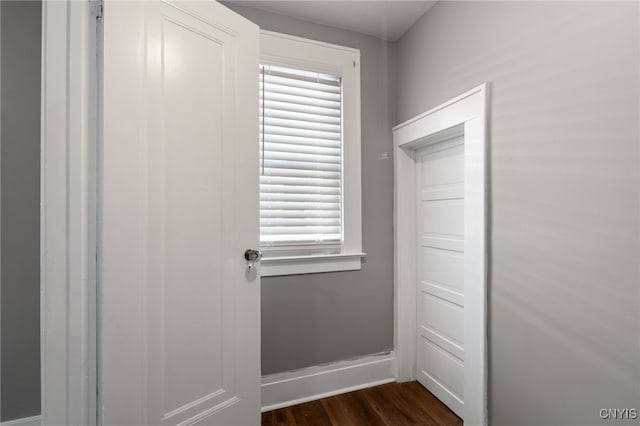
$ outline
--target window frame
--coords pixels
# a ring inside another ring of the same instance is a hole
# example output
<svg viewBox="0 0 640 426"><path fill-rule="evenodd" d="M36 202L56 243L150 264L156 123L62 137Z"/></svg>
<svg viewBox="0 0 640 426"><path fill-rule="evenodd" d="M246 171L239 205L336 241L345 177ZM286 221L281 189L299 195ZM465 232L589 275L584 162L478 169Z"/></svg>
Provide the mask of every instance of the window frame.
<svg viewBox="0 0 640 426"><path fill-rule="evenodd" d="M341 172L342 184L342 232L343 238L340 244L302 246L267 246L261 247L264 256L260 270L262 276L272 276L340 271L361 270L361 260L365 255L362 251L361 180L361 155L360 50L270 31L261 30L261 65L271 65L302 69L336 75L342 77L342 168Z"/></svg>

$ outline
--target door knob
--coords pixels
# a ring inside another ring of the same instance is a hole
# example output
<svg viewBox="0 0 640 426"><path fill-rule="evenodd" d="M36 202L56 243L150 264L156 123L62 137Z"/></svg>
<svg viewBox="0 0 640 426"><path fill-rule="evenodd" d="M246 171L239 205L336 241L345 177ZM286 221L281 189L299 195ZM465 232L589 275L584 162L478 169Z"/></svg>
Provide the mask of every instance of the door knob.
<svg viewBox="0 0 640 426"><path fill-rule="evenodd" d="M262 253L260 250L248 249L247 249L244 254L244 259L250 262L258 262L260 261L262 257Z"/></svg>
<svg viewBox="0 0 640 426"><path fill-rule="evenodd" d="M248 262L247 269L249 271L253 269L254 263L260 262L260 261L262 257L262 253L260 250L248 249L244 251L244 257L247 262Z"/></svg>

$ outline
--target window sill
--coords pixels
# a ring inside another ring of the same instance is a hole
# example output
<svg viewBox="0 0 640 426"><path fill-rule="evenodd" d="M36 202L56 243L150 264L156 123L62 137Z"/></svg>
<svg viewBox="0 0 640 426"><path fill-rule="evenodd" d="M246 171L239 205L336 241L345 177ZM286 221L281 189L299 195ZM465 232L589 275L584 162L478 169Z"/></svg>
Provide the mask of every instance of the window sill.
<svg viewBox="0 0 640 426"><path fill-rule="evenodd" d="M329 272L361 270L361 259L367 255L360 252L358 253L325 254L294 256L282 256L262 259L260 269L260 273L262 277Z"/></svg>

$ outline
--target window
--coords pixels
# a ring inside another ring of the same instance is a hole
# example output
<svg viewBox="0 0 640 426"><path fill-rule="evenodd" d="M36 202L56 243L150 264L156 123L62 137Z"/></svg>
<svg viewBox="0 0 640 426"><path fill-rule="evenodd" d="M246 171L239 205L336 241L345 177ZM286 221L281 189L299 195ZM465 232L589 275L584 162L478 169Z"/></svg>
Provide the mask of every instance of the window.
<svg viewBox="0 0 640 426"><path fill-rule="evenodd" d="M362 253L361 241L360 166L360 96L359 50L263 31L261 40L260 95L260 238L264 256L261 271L264 276L360 269Z"/></svg>
<svg viewBox="0 0 640 426"><path fill-rule="evenodd" d="M262 64L260 75L260 168L260 237L262 247L277 247L315 245L336 245L342 242L341 115L341 78L338 76Z"/></svg>

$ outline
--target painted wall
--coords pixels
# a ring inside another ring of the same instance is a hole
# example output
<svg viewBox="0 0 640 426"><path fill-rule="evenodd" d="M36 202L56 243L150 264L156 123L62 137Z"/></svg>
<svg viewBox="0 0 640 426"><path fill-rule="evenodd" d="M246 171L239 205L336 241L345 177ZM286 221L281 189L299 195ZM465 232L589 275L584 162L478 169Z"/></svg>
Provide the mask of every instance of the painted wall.
<svg viewBox="0 0 640 426"><path fill-rule="evenodd" d="M600 408L640 408L639 159L640 123L640 12L638 3L586 2L439 2L398 41L398 123L429 109L483 82L491 82L491 223L490 331L490 417L493 426L592 425L612 423L599 418Z"/></svg>
<svg viewBox="0 0 640 426"><path fill-rule="evenodd" d="M262 373L269 374L391 350L393 346L393 241L392 215L393 203L393 170L391 128L396 113L393 109L395 52L394 46L372 37L302 21L234 4L225 5L256 23L264 29L360 49L361 53L362 121L362 181L363 249L367 256L360 271L262 278ZM389 159L379 161L378 154L389 153Z"/></svg>
<svg viewBox="0 0 640 426"><path fill-rule="evenodd" d="M41 1L5 1L0 3L1 77L1 154L1 189L1 308L1 420L4 421L40 414L40 324L39 285L40 144Z"/></svg>

